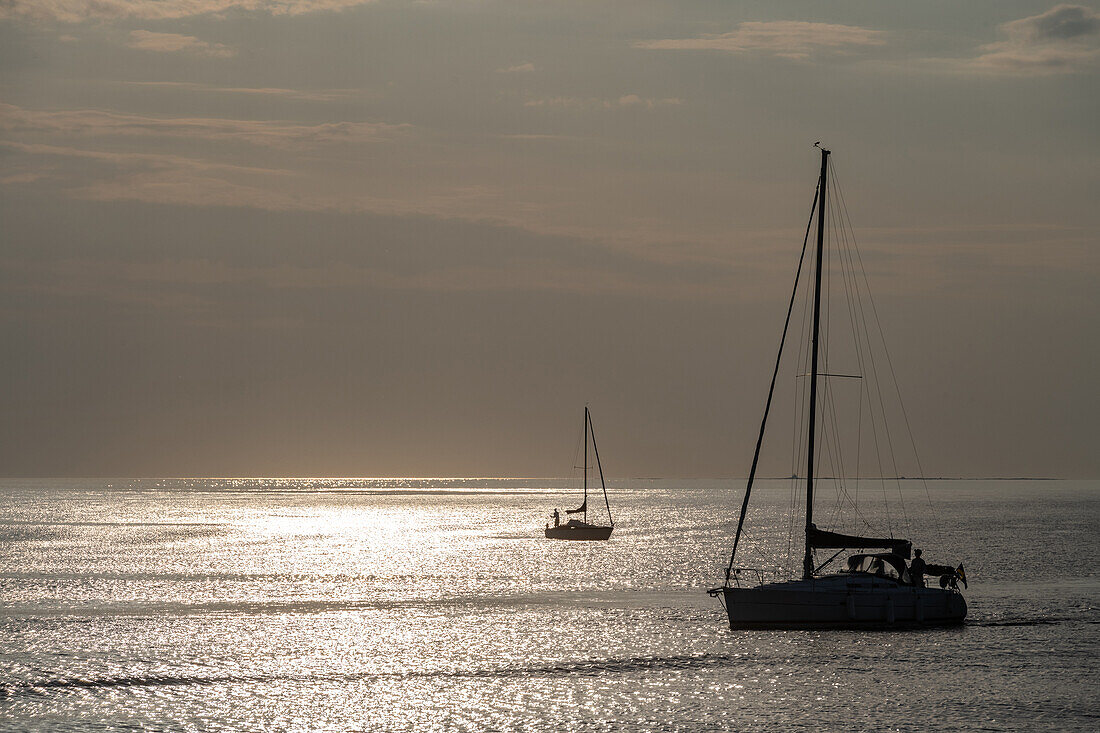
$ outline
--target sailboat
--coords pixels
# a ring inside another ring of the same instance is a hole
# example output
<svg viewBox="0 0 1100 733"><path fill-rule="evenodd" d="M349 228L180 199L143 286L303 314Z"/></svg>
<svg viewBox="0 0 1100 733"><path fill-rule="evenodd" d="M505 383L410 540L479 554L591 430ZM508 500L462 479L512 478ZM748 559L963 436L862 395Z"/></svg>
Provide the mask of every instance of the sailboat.
<svg viewBox="0 0 1100 733"><path fill-rule="evenodd" d="M558 523L559 516L555 510L555 525L546 525L545 534L546 538L576 540L608 540L614 528L604 477L595 438L589 409L586 404L584 411L584 439L583 494L582 504L576 509L567 510L565 514L582 514L584 520L570 519L563 524ZM588 524L588 499L588 446L590 439L599 473L602 491L608 515L609 525Z"/></svg>
<svg viewBox="0 0 1100 733"><path fill-rule="evenodd" d="M822 278L825 232L836 230L837 222L826 223L830 151L819 146L821 157L819 178L789 306L740 514L723 586L707 591L722 600L732 628L812 628L911 627L962 623L968 608L957 583L967 584L963 566L927 565L921 559L908 566L913 544L907 539L850 535L818 528L814 522L815 475L821 455L815 457L819 412L824 418L825 404L819 396L819 382L831 377L861 376L822 373L820 361L828 358L828 344L818 343L828 338L830 328L822 329ZM742 535L766 427L810 233L815 214L817 221L814 267L812 324L809 335L810 363L806 416L805 451L805 540L801 577L766 582L768 570L734 567ZM861 551L849 557L840 572L824 573L824 568L850 549ZM838 551L818 565L816 550ZM923 574L940 581L932 587L924 587Z"/></svg>

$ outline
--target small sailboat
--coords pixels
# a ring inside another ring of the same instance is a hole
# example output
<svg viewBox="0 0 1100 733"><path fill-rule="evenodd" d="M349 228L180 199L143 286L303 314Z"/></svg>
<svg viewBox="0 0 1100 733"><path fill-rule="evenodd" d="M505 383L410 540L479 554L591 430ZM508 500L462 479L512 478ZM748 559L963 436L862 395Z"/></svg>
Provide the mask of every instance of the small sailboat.
<svg viewBox="0 0 1100 733"><path fill-rule="evenodd" d="M830 329L822 321L822 278L825 232L839 248L848 242L836 233L843 227L847 215L839 215L844 202L825 201L829 183L829 151L821 147L820 175L780 345L723 586L707 591L723 601L731 628L907 627L961 623L968 609L957 583L967 584L962 566L925 564L921 558L906 566L912 552L912 542L889 536L867 537L819 529L814 522L815 477L822 454L815 455L815 442L825 441L820 448L835 457L840 455L833 432L826 441L826 428L836 432L831 417L832 401L819 397L819 384L831 377L863 379L861 375L831 374L821 366L830 358L829 345L818 342L829 339ZM782 356L815 212L817 221L811 323L808 342L810 365L807 399L803 411L807 431L797 438L805 450L805 500L804 551L801 577L765 582L772 570L734 567L744 526ZM877 550L853 554L838 572L826 573L822 570L847 550ZM854 267L851 250L838 253L833 261ZM820 564L814 552L820 550L838 551ZM940 579L933 587L925 587L923 576ZM756 585L742 585L745 574L755 578ZM856 279L836 278L851 289ZM855 310L854 299L846 301L850 311ZM835 212L828 224L825 213ZM833 518L843 519L843 512L837 512Z"/></svg>
<svg viewBox="0 0 1100 733"><path fill-rule="evenodd" d="M545 529L546 538L574 540L608 540L614 528L605 482L589 410L586 404L584 411L584 452L583 475L583 499L579 508L566 510L566 514L581 514L583 519L569 519L564 524L558 522L560 516L556 509L554 513L554 525L547 525ZM587 500L588 496L588 447L590 439L599 474L603 496L608 515L608 525L589 524Z"/></svg>

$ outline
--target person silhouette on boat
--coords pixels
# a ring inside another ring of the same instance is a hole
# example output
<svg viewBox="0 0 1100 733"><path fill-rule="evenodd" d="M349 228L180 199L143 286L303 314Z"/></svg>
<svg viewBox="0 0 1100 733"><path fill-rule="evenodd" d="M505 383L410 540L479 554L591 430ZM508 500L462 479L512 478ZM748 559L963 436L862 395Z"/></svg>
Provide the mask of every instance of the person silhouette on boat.
<svg viewBox="0 0 1100 733"><path fill-rule="evenodd" d="M923 551L920 549L914 549L914 557L910 564L909 571L913 585L919 587L924 587L924 575L928 566L921 556Z"/></svg>
<svg viewBox="0 0 1100 733"><path fill-rule="evenodd" d="M559 510L555 507L553 514L554 526L556 527L560 525L560 515Z"/></svg>

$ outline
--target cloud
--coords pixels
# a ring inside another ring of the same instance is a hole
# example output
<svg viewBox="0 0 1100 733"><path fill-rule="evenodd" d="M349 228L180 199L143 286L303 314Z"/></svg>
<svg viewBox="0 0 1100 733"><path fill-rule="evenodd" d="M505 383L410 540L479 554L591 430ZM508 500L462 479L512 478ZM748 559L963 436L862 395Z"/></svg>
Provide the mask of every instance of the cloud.
<svg viewBox="0 0 1100 733"><path fill-rule="evenodd" d="M200 139L211 141L231 141L281 149L310 148L322 145L377 142L390 139L406 130L409 125L365 122L337 122L309 125L280 121L261 121L218 118L152 117L94 110L48 111L27 109L0 103L0 129L10 134L67 136L74 137L154 137Z"/></svg>
<svg viewBox="0 0 1100 733"><path fill-rule="evenodd" d="M559 96L528 100L523 105L527 107L535 107L585 109L612 109L636 107L651 109L661 106L682 104L682 100L678 98L645 98L635 94L628 94L612 99Z"/></svg>
<svg viewBox="0 0 1100 733"><path fill-rule="evenodd" d="M117 83L128 86L211 93L278 97L309 101L336 101L362 95L363 91L359 89L335 89L301 90L272 87L253 88L249 87L223 87L194 82L154 81L122 81Z"/></svg>
<svg viewBox="0 0 1100 733"><path fill-rule="evenodd" d="M213 161L208 161L169 154L125 153L94 151L51 145L0 141L0 148L6 151L8 155L43 156L82 161L83 173L94 174L88 167L97 164L105 168L145 171L174 170L185 169L202 172L215 172L269 176L289 175L285 170L237 165ZM61 171L61 166L54 166L49 172L54 173Z"/></svg>
<svg viewBox="0 0 1100 733"><path fill-rule="evenodd" d="M19 191L90 201L125 201L205 207L243 207L268 211L369 212L403 215L416 214L478 220L496 218L485 213L486 200L496 200L497 192L479 186L447 187L437 193L418 188L413 195L392 194L384 187L373 192L333 185L330 174L304 171L294 159L281 159L286 168L259 167L164 153L102 151L69 146L0 141L0 157L5 163L0 184L17 187Z"/></svg>
<svg viewBox="0 0 1100 733"><path fill-rule="evenodd" d="M509 67L503 68L496 70L500 73L522 73L535 71L535 65L529 62Z"/></svg>
<svg viewBox="0 0 1100 733"><path fill-rule="evenodd" d="M1033 42L1065 41L1100 34L1100 15L1083 6L1059 5L1042 14L1007 23L1002 26L1009 35L1022 40Z"/></svg>
<svg viewBox="0 0 1100 733"><path fill-rule="evenodd" d="M962 70L1033 75L1072 73L1094 66L1100 58L1100 14L1086 7L1062 4L1040 14L1005 23L998 28L1005 39L981 47L982 53L974 58L962 61L959 66Z"/></svg>
<svg viewBox="0 0 1100 733"><path fill-rule="evenodd" d="M161 33L143 30L135 30L130 33L127 47L143 50L166 53L187 53L202 56L225 58L234 56L236 52L232 49L221 44L205 42L193 36L169 33Z"/></svg>
<svg viewBox="0 0 1100 733"><path fill-rule="evenodd" d="M267 210L332 208L320 200L294 192L295 176L287 170L233 164L169 154L127 153L96 151L53 145L0 142L7 169L13 173L2 181L8 185L18 185L21 190L56 195L60 192L74 199L100 201L130 200L151 203L174 203L195 206L245 206Z"/></svg>
<svg viewBox="0 0 1100 733"><path fill-rule="evenodd" d="M128 200L208 206L243 206L271 210L319 210L361 205L355 194L342 192L305 172L318 150L326 147L341 160L348 156L349 146L372 144L404 135L405 125L341 122L311 125L288 122L205 118L160 118L93 110L45 111L0 104L0 134L9 140L0 144L6 166L0 184L83 200ZM276 150L277 168L232 164L235 157L251 163L255 155L240 156L240 143ZM194 141L201 143L202 156L193 157ZM223 144L214 151L211 144ZM131 150L118 150L124 144Z"/></svg>
<svg viewBox="0 0 1100 733"><path fill-rule="evenodd" d="M845 53L856 49L886 45L885 32L855 26L797 21L770 21L766 22L746 22L739 24L736 30L722 34L705 34L695 38L642 41L634 44L638 48L661 50L705 50L735 53L759 53L800 60L820 52Z"/></svg>
<svg viewBox="0 0 1100 733"><path fill-rule="evenodd" d="M312 12L339 10L368 3L374 0L189 0L185 2L158 0L7 0L0 4L0 19L19 18L40 21L75 23L93 20L128 19L166 20L237 11L263 12L272 15L298 15Z"/></svg>

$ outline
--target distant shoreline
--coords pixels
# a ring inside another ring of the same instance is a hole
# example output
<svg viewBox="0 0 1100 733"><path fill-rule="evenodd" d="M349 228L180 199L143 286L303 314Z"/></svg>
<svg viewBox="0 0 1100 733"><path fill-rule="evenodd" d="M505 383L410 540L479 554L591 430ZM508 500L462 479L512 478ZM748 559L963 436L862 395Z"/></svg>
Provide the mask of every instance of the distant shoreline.
<svg viewBox="0 0 1100 733"><path fill-rule="evenodd" d="M0 476L0 480L101 480L136 481L161 480L165 481L186 480L207 480L230 481L234 480L323 481L393 481L397 480L416 481L548 481L571 480L570 476L348 476L269 476L265 475L245 476L89 476L13 476ZM851 480L995 481L1079 481L1100 480L1100 478L1080 478L1017 476L992 476L976 477L954 476L921 477L899 476L864 476L847 478ZM607 477L612 480L623 481L745 481L748 477L680 477L628 476L624 477ZM760 476L759 480L799 480L805 477L793 476ZM818 476L817 480L837 480L835 476Z"/></svg>

